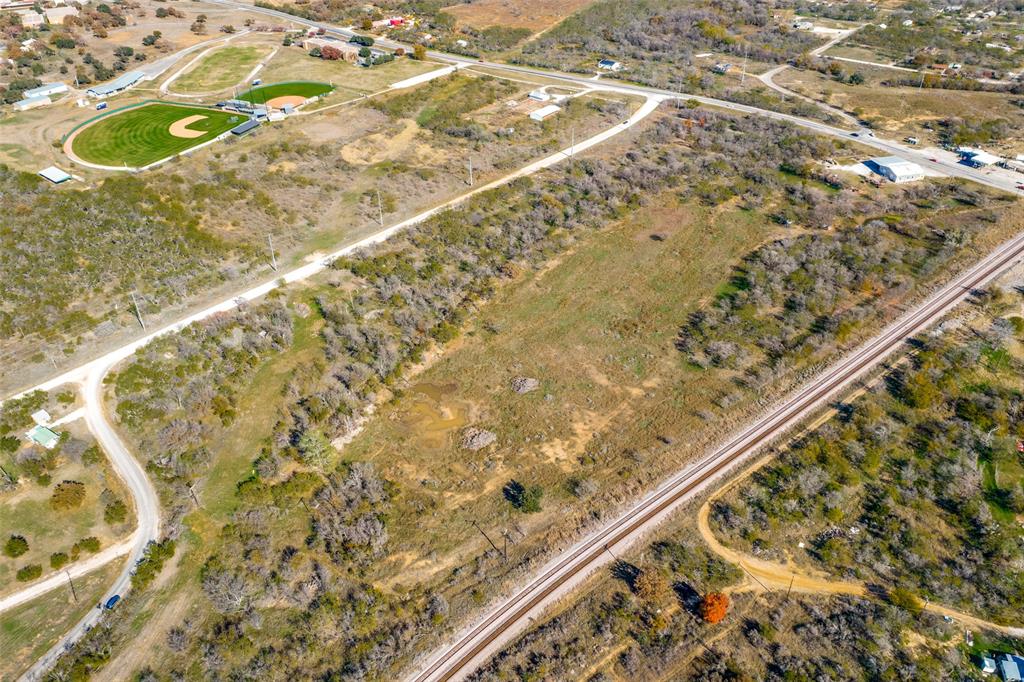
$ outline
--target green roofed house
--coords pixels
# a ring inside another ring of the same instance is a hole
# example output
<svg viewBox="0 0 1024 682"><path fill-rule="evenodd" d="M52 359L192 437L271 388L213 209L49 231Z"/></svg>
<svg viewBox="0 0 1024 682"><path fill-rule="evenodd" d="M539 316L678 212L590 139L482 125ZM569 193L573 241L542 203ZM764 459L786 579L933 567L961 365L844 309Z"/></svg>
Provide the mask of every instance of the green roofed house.
<svg viewBox="0 0 1024 682"><path fill-rule="evenodd" d="M27 432L27 437L33 442L47 449L53 449L58 443L60 438L58 434L46 427L41 425L37 425Z"/></svg>

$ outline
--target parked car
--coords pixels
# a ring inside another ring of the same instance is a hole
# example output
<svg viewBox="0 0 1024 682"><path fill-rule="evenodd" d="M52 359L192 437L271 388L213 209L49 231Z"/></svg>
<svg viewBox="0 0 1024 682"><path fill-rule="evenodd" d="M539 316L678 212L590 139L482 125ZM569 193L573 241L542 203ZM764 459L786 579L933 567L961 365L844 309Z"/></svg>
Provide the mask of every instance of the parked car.
<svg viewBox="0 0 1024 682"><path fill-rule="evenodd" d="M107 108L109 103L105 102L101 102L96 105L95 109L98 110L102 110Z"/></svg>
<svg viewBox="0 0 1024 682"><path fill-rule="evenodd" d="M120 600L120 595L115 595L112 596L104 603L103 608L107 610L112 610Z"/></svg>

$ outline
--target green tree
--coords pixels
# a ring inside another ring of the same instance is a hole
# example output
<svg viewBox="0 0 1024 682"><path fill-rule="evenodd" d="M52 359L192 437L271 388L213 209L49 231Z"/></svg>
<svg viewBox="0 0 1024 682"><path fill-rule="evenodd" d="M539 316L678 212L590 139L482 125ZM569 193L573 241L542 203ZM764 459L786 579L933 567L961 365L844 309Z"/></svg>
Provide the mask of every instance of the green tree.
<svg viewBox="0 0 1024 682"><path fill-rule="evenodd" d="M120 500L116 500L106 505L104 511L104 519L107 524L112 525L121 523L126 521L128 509L124 502Z"/></svg>
<svg viewBox="0 0 1024 682"><path fill-rule="evenodd" d="M417 60L425 60L427 55L426 47L421 44L416 44L413 49L412 57Z"/></svg>
<svg viewBox="0 0 1024 682"><path fill-rule="evenodd" d="M16 580L23 582L27 582L39 578L42 574L42 566L38 564L32 564L23 567L16 572Z"/></svg>
<svg viewBox="0 0 1024 682"><path fill-rule="evenodd" d="M894 605L915 614L920 613L923 609L923 605L919 597L910 590L902 587L896 587L889 591L888 596L888 601Z"/></svg>
<svg viewBox="0 0 1024 682"><path fill-rule="evenodd" d="M303 461L308 464L322 470L326 467L333 453L333 447L320 430L312 429L304 432L299 440L298 447Z"/></svg>
<svg viewBox="0 0 1024 682"><path fill-rule="evenodd" d="M56 552L50 555L50 564L53 569L58 570L69 563L70 559L67 553L63 552Z"/></svg>
<svg viewBox="0 0 1024 682"><path fill-rule="evenodd" d="M4 554L9 557L14 558L25 554L29 549L29 545L26 539L20 535L14 535L12 534L4 545Z"/></svg>

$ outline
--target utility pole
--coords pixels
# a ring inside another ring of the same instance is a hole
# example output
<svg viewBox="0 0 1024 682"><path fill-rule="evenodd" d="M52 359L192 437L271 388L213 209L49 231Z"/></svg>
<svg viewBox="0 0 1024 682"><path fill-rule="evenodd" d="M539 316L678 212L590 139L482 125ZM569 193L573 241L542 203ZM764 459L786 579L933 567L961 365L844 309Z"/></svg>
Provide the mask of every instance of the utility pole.
<svg viewBox="0 0 1024 682"><path fill-rule="evenodd" d="M572 164L573 169L574 167L574 158L575 136L575 128L574 125L571 129L570 157Z"/></svg>
<svg viewBox="0 0 1024 682"><path fill-rule="evenodd" d="M272 269L276 272L278 269L274 248L271 235L268 235L268 241L270 252L271 261Z"/></svg>
<svg viewBox="0 0 1024 682"><path fill-rule="evenodd" d="M475 529L479 531L484 537L491 546L496 552L501 553L501 551L495 544L491 539L480 527L474 519L471 523Z"/></svg>
<svg viewBox="0 0 1024 682"><path fill-rule="evenodd" d="M137 318L144 331L147 331L135 294L134 289L131 293L132 302L134 306Z"/></svg>
<svg viewBox="0 0 1024 682"><path fill-rule="evenodd" d="M379 219L379 225L382 227L384 223L383 218L382 203L380 193L378 188L376 191L376 196L378 205ZM472 185L472 179L471 182Z"/></svg>
<svg viewBox="0 0 1024 682"><path fill-rule="evenodd" d="M741 76L741 85L745 83L747 59L749 44L745 42L744 45L744 56L742 69Z"/></svg>
<svg viewBox="0 0 1024 682"><path fill-rule="evenodd" d="M75 602L77 603L78 601L77 595L74 584L69 571L66 568L65 570L72 593Z"/></svg>
<svg viewBox="0 0 1024 682"><path fill-rule="evenodd" d="M470 156L468 160L469 176L469 186L473 186L474 182L473 173L473 168L472 159Z"/></svg>
<svg viewBox="0 0 1024 682"><path fill-rule="evenodd" d="M793 574L788 588L786 597L788 601L791 594L793 586L795 579L795 574Z"/></svg>

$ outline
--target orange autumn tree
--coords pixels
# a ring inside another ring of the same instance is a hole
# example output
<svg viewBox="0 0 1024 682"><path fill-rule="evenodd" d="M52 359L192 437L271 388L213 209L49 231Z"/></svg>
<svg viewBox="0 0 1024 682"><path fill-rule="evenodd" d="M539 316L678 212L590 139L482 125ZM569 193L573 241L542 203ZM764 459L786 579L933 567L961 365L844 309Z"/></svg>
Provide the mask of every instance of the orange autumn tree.
<svg viewBox="0 0 1024 682"><path fill-rule="evenodd" d="M726 615L729 605L729 599L727 595L719 592L713 592L705 596L700 605L700 613L705 622L712 624L720 622Z"/></svg>

